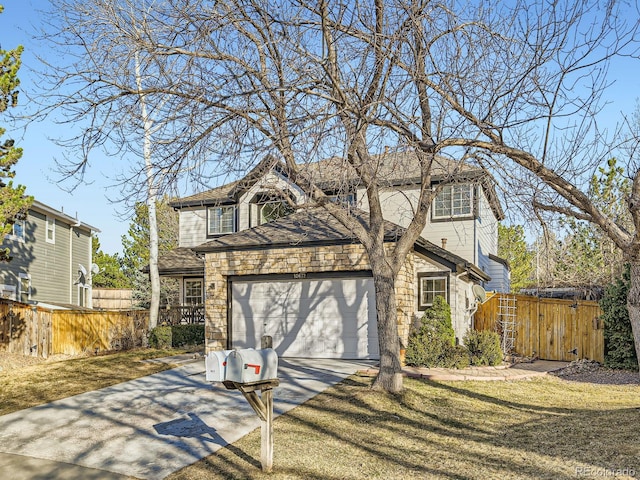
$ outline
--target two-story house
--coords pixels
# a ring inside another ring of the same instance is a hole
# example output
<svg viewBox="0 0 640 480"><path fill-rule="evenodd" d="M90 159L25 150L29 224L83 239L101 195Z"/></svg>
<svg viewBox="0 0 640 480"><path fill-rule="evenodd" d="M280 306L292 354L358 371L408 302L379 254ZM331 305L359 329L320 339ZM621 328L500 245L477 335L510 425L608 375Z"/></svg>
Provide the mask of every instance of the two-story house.
<svg viewBox="0 0 640 480"><path fill-rule="evenodd" d="M262 335L271 335L279 355L319 357L378 358L375 294L367 255L353 234L320 207L308 207L304 193L278 161L267 158L243 179L173 202L172 206L180 211L180 248L160 259L160 274L180 278L184 304L205 304L207 348L256 347ZM470 327L475 305L474 284L490 289L508 290L508 269L505 262L497 257L497 224L503 215L490 178L482 171L465 164L438 159L433 169L432 184L445 183L434 202L428 222L405 263L396 283L400 339L406 343L410 327L437 295L443 295L451 305L454 328L459 340ZM416 157L410 152L386 153L379 157L377 168L386 225L385 241L391 249L399 234L409 223L419 190L420 174ZM352 213L367 222L367 196L357 177L343 159L333 158L303 166L300 172L335 200L350 206Z"/></svg>
<svg viewBox="0 0 640 480"><path fill-rule="evenodd" d="M2 248L8 247L12 258L9 262L0 264L0 296L25 303L35 303L56 306L68 305L91 307L92 296L90 278L92 266L92 233L100 230L35 200L24 218L15 222L11 233L3 239Z"/></svg>

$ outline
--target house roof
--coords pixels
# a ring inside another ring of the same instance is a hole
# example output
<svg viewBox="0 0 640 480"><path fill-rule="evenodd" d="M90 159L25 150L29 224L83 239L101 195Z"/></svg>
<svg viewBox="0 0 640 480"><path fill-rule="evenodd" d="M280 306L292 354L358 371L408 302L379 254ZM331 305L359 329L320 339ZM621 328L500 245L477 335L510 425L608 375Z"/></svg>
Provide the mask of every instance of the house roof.
<svg viewBox="0 0 640 480"><path fill-rule="evenodd" d="M240 195L249 189L272 168L276 168L281 171L284 171L284 165L274 157L269 156L264 159L243 178L204 192L199 193L172 201L168 204L175 208L179 208L193 206L224 204L235 203Z"/></svg>
<svg viewBox="0 0 640 480"><path fill-rule="evenodd" d="M95 232L100 233L99 229L88 224L80 221L75 217L68 215L62 211L57 210L41 202L34 200L30 208L32 210L42 213L54 216L61 221L69 225L76 227L81 227L89 230Z"/></svg>
<svg viewBox="0 0 640 480"><path fill-rule="evenodd" d="M167 252L163 252L158 259L158 268L160 273L167 276L174 275L204 275L204 259L200 257L192 250L188 248L177 248ZM148 272L148 265L144 270Z"/></svg>
<svg viewBox="0 0 640 480"><path fill-rule="evenodd" d="M300 208L292 214L272 222L233 234L222 236L193 248L198 253L251 250L276 248L347 244L360 243L353 233L322 207ZM415 242L415 249L430 258L449 267L453 271L467 271L477 279L487 281L491 279L475 265L421 237ZM386 242L395 242L405 232L404 228L386 220L384 224ZM352 214L363 224L368 225L368 213L352 208Z"/></svg>
<svg viewBox="0 0 640 480"><path fill-rule="evenodd" d="M242 179L212 189L173 201L169 204L175 208L180 208L192 206L216 205L235 203L240 195L245 192L270 170L274 168L287 177L287 167L276 158L269 156L263 160ZM399 151L384 153L372 156L379 184L384 187L407 185L419 185L421 181L421 173L417 155L414 151ZM357 187L361 182L354 168L344 157L332 157L316 162L299 165L301 175L325 190L339 190L348 187ZM431 171L432 181L436 183L448 180L477 180L482 186L494 213L499 220L505 218L489 175L483 170L470 164L441 157L436 157Z"/></svg>
<svg viewBox="0 0 640 480"><path fill-rule="evenodd" d="M326 244L331 245L349 243L359 243L356 236L323 208L319 207L300 208L295 212L270 223L264 224L232 234L222 236L193 248L197 252L252 250L258 248L266 248ZM403 228L385 220L385 241L394 241L402 232ZM357 211L358 220L365 222L363 212Z"/></svg>
<svg viewBox="0 0 640 480"><path fill-rule="evenodd" d="M415 151L393 151L375 155L371 158L379 184L383 186L410 185L421 184L421 166ZM328 188L333 185L338 186L345 184L358 185L361 179L347 159L340 157L333 157L302 166L302 173L308 176L313 181ZM438 182L446 178L475 178L486 174L479 168L464 162L460 162L437 156L434 160L431 170L432 180Z"/></svg>

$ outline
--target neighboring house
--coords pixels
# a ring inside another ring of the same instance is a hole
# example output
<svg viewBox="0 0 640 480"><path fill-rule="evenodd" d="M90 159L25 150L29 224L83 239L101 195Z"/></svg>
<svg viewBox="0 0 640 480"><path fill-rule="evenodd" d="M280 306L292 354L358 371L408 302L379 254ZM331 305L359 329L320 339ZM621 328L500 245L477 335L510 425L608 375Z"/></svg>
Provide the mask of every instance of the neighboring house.
<svg viewBox="0 0 640 480"><path fill-rule="evenodd" d="M21 302L44 304L55 306L71 306L92 307L92 296L90 279L92 264L92 249L91 234L100 230L35 200L25 218L14 223L12 233L4 238L2 246L10 249L11 262L0 264L0 296Z"/></svg>
<svg viewBox="0 0 640 480"><path fill-rule="evenodd" d="M280 355L295 356L357 358L378 358L375 297L369 263L364 249L350 232L319 207L299 208L294 213L289 204L305 205L305 196L280 162L267 158L241 180L173 202L172 206L179 211L180 233L179 248L160 258L160 274L180 278L183 303L206 305L207 348L255 347L264 333L274 337L274 346ZM490 178L480 170L467 165L438 159L432 178L433 183L447 182L435 201L425 228L407 259L397 280L396 291L399 313L399 334L405 345L411 326L437 295L443 295L451 305L455 334L460 340L471 324L475 301L471 286L478 283L488 289L508 290L508 264L497 256L497 222L504 217ZM384 179L382 203L387 224L385 241L391 249L397 236L410 222L412 207L418 197L420 176L412 153L386 153L378 167L378 178ZM301 167L302 174L322 188L333 200L345 203L366 223L368 206L365 191L342 159L333 158Z"/></svg>

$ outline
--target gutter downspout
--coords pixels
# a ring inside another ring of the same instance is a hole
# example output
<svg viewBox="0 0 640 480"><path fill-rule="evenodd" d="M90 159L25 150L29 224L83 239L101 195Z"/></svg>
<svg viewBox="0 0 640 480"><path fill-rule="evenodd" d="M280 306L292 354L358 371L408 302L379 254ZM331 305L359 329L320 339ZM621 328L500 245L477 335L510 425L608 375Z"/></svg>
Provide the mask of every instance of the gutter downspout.
<svg viewBox="0 0 640 480"><path fill-rule="evenodd" d="M459 290L459 278L463 275L467 274L466 270L459 273L455 274L454 273L455 283L455 293L454 297L455 301L455 311L458 312L458 296L457 294ZM457 338L459 344L460 342L461 344L462 337L464 336L465 332L461 332L461 337ZM456 330L458 329L453 329Z"/></svg>
<svg viewBox="0 0 640 480"><path fill-rule="evenodd" d="M73 305L73 289L74 285L73 278L73 233L74 225L70 225L69 232L69 274L70 272L69 281L69 304Z"/></svg>

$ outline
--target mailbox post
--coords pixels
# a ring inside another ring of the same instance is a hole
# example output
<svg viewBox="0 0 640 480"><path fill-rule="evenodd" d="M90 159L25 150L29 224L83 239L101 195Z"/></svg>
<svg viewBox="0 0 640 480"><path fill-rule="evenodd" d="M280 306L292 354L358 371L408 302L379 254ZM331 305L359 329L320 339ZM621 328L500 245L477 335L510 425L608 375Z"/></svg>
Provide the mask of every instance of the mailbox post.
<svg viewBox="0 0 640 480"><path fill-rule="evenodd" d="M249 349L210 352L205 360L207 381L222 382L227 389L236 389L240 391L261 420L261 463L263 472L271 472L273 465L273 389L280 384L277 375L278 356L271 347L259 350ZM256 394L260 390L260 395Z"/></svg>

